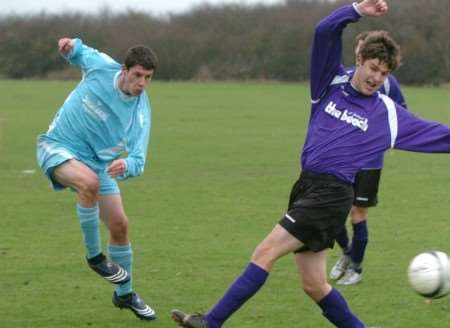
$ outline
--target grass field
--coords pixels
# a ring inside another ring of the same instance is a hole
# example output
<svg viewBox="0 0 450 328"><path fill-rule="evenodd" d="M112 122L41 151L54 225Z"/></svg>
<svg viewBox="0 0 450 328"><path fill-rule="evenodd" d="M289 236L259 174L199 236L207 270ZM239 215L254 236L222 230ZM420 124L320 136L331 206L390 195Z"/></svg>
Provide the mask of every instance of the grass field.
<svg viewBox="0 0 450 328"><path fill-rule="evenodd" d="M0 195L0 269L0 328L81 327L173 327L169 314L170 309L179 308L191 311L206 311L215 302L238 273L245 267L254 248L284 213L291 185L298 176L298 155L302 144L309 111L307 86L294 84L182 83L154 83L151 87L153 113L150 152L144 176L121 183L126 210L131 222L131 234L135 255L134 281L136 289L158 312L158 321L143 324L129 312L116 310L111 303L112 287L92 273L85 264L73 192L54 193L37 167L35 159L35 138L38 133L45 131L54 113L76 82L0 81ZM370 212L370 241L366 257L364 280L360 285L340 289L354 310L370 327L385 328L425 327L430 328L448 327L450 320L450 296L428 303L411 291L407 284L406 269L409 261L418 252L434 249L450 252L450 189L450 156L418 154L392 151L387 154L380 192L380 205ZM279 327L324 328L332 326L321 316L319 309L299 290L293 258L289 255L278 262L264 288L225 325L231 328L270 328ZM427 118L450 123L450 91L445 89L405 88L405 95L412 110ZM330 266L341 253L336 249L329 252Z"/></svg>

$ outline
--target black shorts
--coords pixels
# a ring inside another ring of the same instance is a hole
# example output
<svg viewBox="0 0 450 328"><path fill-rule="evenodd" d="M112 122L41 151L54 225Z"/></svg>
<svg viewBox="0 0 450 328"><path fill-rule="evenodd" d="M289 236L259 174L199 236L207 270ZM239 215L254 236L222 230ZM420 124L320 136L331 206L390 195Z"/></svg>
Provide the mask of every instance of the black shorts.
<svg viewBox="0 0 450 328"><path fill-rule="evenodd" d="M354 191L355 196L354 197L353 205L355 206L364 208L376 206L378 202L377 193L378 195L379 184L381 173L381 169L366 169L358 172L355 178L355 181L353 185Z"/></svg>
<svg viewBox="0 0 450 328"><path fill-rule="evenodd" d="M333 247L335 238L344 226L354 198L352 185L343 181L332 175L328 174L320 174L309 172L302 172L301 176L292 188L287 212L279 222L286 230L305 245L296 252L309 250L318 252L324 249Z"/></svg>

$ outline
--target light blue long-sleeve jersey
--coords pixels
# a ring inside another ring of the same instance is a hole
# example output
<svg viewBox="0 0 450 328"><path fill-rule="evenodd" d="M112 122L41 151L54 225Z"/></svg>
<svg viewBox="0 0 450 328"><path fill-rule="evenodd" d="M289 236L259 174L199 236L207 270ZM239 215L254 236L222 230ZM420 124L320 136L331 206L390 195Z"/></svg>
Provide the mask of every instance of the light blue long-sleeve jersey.
<svg viewBox="0 0 450 328"><path fill-rule="evenodd" d="M127 167L125 174L118 179L141 175L144 169L149 141L150 125L150 114L151 110L148 97L144 90L139 96L128 96L121 91L118 85L119 77L121 73L121 65L105 54L83 44L80 39L73 39L73 50L64 57L71 63L80 66L83 76L77 87L73 90L57 113L46 134L39 138L58 142L64 145L82 161L93 168L102 170L113 160L128 154L125 159Z"/></svg>

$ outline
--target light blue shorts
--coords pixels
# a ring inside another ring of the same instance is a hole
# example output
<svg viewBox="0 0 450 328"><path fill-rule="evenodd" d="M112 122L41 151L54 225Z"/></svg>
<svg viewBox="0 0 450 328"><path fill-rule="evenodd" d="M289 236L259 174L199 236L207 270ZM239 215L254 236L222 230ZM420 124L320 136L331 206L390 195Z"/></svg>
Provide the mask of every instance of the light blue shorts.
<svg viewBox="0 0 450 328"><path fill-rule="evenodd" d="M89 160L85 160L79 156L67 146L57 142L49 140L45 138L39 137L37 147L37 160L39 165L45 174L49 179L54 190L57 191L67 188L53 178L53 172L58 166L71 159L75 159L86 165L96 173L99 179L100 186L99 195L104 195L120 194L120 189L116 180L109 176L106 172L106 164Z"/></svg>

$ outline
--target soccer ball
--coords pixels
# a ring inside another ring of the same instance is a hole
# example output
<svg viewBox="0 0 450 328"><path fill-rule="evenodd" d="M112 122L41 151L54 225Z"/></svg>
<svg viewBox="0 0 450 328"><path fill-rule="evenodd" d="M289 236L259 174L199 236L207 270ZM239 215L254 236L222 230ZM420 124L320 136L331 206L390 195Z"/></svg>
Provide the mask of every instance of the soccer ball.
<svg viewBox="0 0 450 328"><path fill-rule="evenodd" d="M450 291L450 262L446 253L439 251L430 251L421 253L414 257L408 268L408 276L409 282L414 291L427 298L439 298L447 295Z"/></svg>

